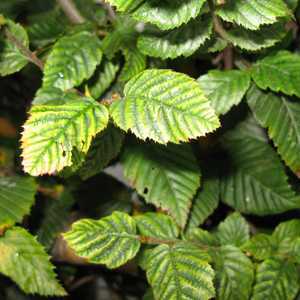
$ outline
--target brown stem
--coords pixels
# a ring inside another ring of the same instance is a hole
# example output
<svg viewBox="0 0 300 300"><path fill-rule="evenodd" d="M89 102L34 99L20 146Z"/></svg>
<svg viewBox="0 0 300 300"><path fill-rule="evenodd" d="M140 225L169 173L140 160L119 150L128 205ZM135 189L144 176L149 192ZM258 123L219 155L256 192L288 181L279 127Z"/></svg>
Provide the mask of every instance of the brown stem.
<svg viewBox="0 0 300 300"><path fill-rule="evenodd" d="M214 29L218 34L220 37L229 42L228 37L227 33L219 19L214 13L213 15L213 19Z"/></svg>
<svg viewBox="0 0 300 300"><path fill-rule="evenodd" d="M43 71L44 67L44 63L37 57L35 53L30 51L29 49L25 47L21 41L17 38L6 28L4 31L5 31L5 34L8 40L16 46L22 54L24 56L31 62L37 66Z"/></svg>
<svg viewBox="0 0 300 300"><path fill-rule="evenodd" d="M229 70L233 68L233 49L231 45L229 45L224 49L223 54L224 52L223 58L224 64L224 68L225 70Z"/></svg>
<svg viewBox="0 0 300 300"><path fill-rule="evenodd" d="M105 0L103 1L101 1L102 6L104 7L107 12L108 18L111 22L114 22L116 18L116 15L114 10L109 3L106 3Z"/></svg>
<svg viewBox="0 0 300 300"><path fill-rule="evenodd" d="M226 30L224 29L222 24L219 19L216 15L214 10L215 10L213 1L212 0L208 0L208 3L211 14L213 19L213 23L214 29L218 34L220 37L227 41L228 41L228 36Z"/></svg>
<svg viewBox="0 0 300 300"><path fill-rule="evenodd" d="M153 237L143 236L138 236L138 240L139 239L141 243L146 244L154 245L158 244L162 244L173 245L177 242L179 241L175 239L171 240L157 238Z"/></svg>
<svg viewBox="0 0 300 300"><path fill-rule="evenodd" d="M67 16L71 23L76 24L81 24L85 22L85 20L76 7L72 0L57 0L57 1L61 8L64 12L66 16Z"/></svg>

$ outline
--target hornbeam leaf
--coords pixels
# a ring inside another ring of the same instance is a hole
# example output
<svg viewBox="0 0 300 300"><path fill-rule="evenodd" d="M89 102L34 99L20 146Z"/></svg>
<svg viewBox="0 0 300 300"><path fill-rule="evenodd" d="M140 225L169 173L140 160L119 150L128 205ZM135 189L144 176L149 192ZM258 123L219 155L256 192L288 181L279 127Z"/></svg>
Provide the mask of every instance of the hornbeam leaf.
<svg viewBox="0 0 300 300"><path fill-rule="evenodd" d="M146 202L151 203L166 210L175 220L183 228L187 220L192 200L200 184L200 171L190 145L177 145L171 144L166 147L161 145L156 145L138 144L128 146L125 150L122 158L122 162L124 166L124 174L134 186L139 194L145 198Z"/></svg>
<svg viewBox="0 0 300 300"><path fill-rule="evenodd" d="M17 46L6 38L1 34L0 39L0 76L4 76L12 74L20 70L28 63L28 59L21 53ZM24 28L20 25L10 20L6 20L6 28L25 48L29 49L29 40L26 32Z"/></svg>
<svg viewBox="0 0 300 300"><path fill-rule="evenodd" d="M296 240L300 238L300 220L296 219L286 221L279 224L275 229L272 235L273 240L275 240L278 250L278 252L283 254L283 256L294 256L294 251L297 249L297 244ZM296 249L295 248L296 245Z"/></svg>
<svg viewBox="0 0 300 300"><path fill-rule="evenodd" d="M132 19L126 15L124 16L119 16L116 20L113 25L114 25L113 31L106 35L102 42L102 48L105 55L109 58L113 58L116 53L120 50L125 48L136 44L136 40L138 33L136 27L136 21Z"/></svg>
<svg viewBox="0 0 300 300"><path fill-rule="evenodd" d="M146 56L142 53L136 48L130 49L132 48L123 48L123 53L125 57L125 64L121 72L119 79L124 82L128 81L130 79L141 72L146 68Z"/></svg>
<svg viewBox="0 0 300 300"><path fill-rule="evenodd" d="M276 92L282 92L288 95L295 95L300 97L300 87L299 83L300 73L300 57L298 54L294 54L288 51L280 51L276 53L268 56L259 61L252 67L251 74L252 77L255 82L260 88L265 89L269 88Z"/></svg>
<svg viewBox="0 0 300 300"><path fill-rule="evenodd" d="M112 117L117 126L126 131L130 129L136 136L144 140L148 138L160 143L165 144L169 142L177 143L204 135L214 130L219 127L219 121L204 94L196 81L186 75L169 70L150 69L138 74L127 83L124 90L124 99L114 102L110 108Z"/></svg>
<svg viewBox="0 0 300 300"><path fill-rule="evenodd" d="M106 60L102 62L102 63L99 70L97 70L89 82L89 90L91 94L94 99L98 99L111 85L115 79L118 71L119 71L119 65L117 64L112 63L111 61Z"/></svg>
<svg viewBox="0 0 300 300"><path fill-rule="evenodd" d="M117 7L117 10L123 12L132 10L141 4L145 0L107 0L110 4Z"/></svg>
<svg viewBox="0 0 300 300"><path fill-rule="evenodd" d="M283 0L275 0L271 1L267 0L254 0L250 1L238 0L227 0L224 5L217 7L216 14L226 21L235 23L244 27L251 30L258 30L261 25L268 24L272 24L276 22L279 17L291 16L291 13L286 5Z"/></svg>
<svg viewBox="0 0 300 300"><path fill-rule="evenodd" d="M54 266L49 262L49 257L42 247L33 236L28 233L25 229L18 227L14 227L7 230L4 235L0 239L0 272L15 281L24 292L31 294L39 294L43 296L62 296L66 295L64 288L60 285L53 270Z"/></svg>
<svg viewBox="0 0 300 300"><path fill-rule="evenodd" d="M212 106L215 110L218 115L227 113L233 106L239 104L243 98L250 85L250 77L247 72L243 71L233 70L224 71L214 70L207 74L200 77L198 81L201 87L210 101Z"/></svg>
<svg viewBox="0 0 300 300"><path fill-rule="evenodd" d="M154 297L152 289L149 288L144 295L142 300L155 300Z"/></svg>
<svg viewBox="0 0 300 300"><path fill-rule="evenodd" d="M223 144L229 155L230 163L227 167L226 173L221 181L221 199L226 203L241 212L248 213L253 213L259 215L265 215L279 213L300 207L300 199L293 191L288 183L286 173L285 175L284 167L279 158L262 134L260 128L254 123L246 121L230 132L224 137Z"/></svg>
<svg viewBox="0 0 300 300"><path fill-rule="evenodd" d="M235 46L248 51L257 51L262 49L271 47L280 41L286 36L287 32L285 28L283 23L274 23L276 24L262 26L259 31L254 31L242 28L243 27L236 27L232 29L227 31L226 36L228 41L229 41Z"/></svg>
<svg viewBox="0 0 300 300"><path fill-rule="evenodd" d="M64 228L67 224L71 208L75 201L71 194L68 190L64 190L66 191L62 191L58 198L51 201L46 208L45 213L45 217L44 217L37 233L38 237L38 241L48 250L50 249L55 239L58 235Z"/></svg>
<svg viewBox="0 0 300 300"><path fill-rule="evenodd" d="M22 153L24 170L32 175L51 174L64 168L72 165L72 150L75 146L79 152L87 153L93 137L107 126L108 120L108 110L102 105L90 98L84 98L72 93L67 93L64 97L45 104L34 105L30 111L30 116L24 126L24 131L21 139L23 152Z"/></svg>
<svg viewBox="0 0 300 300"><path fill-rule="evenodd" d="M56 87L65 90L71 89L72 87L80 85L84 80L90 78L94 72L97 66L101 62L102 56L101 44L97 37L91 33L86 31L80 32L70 36L66 36L58 40L50 54L45 65L43 83L43 87Z"/></svg>
<svg viewBox="0 0 300 300"><path fill-rule="evenodd" d="M272 235L278 244L282 242L287 238L293 239L293 240L300 236L300 220L298 219L294 219L292 220L286 221L279 224L275 229Z"/></svg>
<svg viewBox="0 0 300 300"><path fill-rule="evenodd" d="M234 246L230 245L220 247L216 252L215 259L216 271L217 293L217 299L224 300L248 300L250 296L253 282L254 278L254 267L251 261L241 250Z"/></svg>
<svg viewBox="0 0 300 300"><path fill-rule="evenodd" d="M166 1L162 2L159 0L147 0L141 5L133 12L132 16L136 19L143 22L148 22L154 24L161 29L166 30L173 29L182 25L186 23L190 20L198 16L202 7L206 0L188 0L184 1L178 0Z"/></svg>
<svg viewBox="0 0 300 300"><path fill-rule="evenodd" d="M299 282L299 273L297 267L293 263L286 259L275 258L271 258L266 260L258 266L256 276L256 285L255 283L253 294L251 300L263 300L267 299L280 300L284 299L287 300L291 300L295 299L300 287Z"/></svg>
<svg viewBox="0 0 300 300"><path fill-rule="evenodd" d="M237 247L240 247L250 239L250 229L248 224L244 218L237 212L235 212L226 218L224 221L219 224L217 232L217 237L222 245L233 245Z"/></svg>
<svg viewBox="0 0 300 300"><path fill-rule="evenodd" d="M134 219L125 213L119 212L114 212L111 216L103 218L99 220L83 219L73 224L71 231L64 234L64 237L71 248L80 256L87 259L90 262L100 264L104 264L109 268L116 268L124 264L129 260L135 257L140 247L140 243L136 231L136 225Z"/></svg>
<svg viewBox="0 0 300 300"><path fill-rule="evenodd" d="M220 246L219 241L215 235L207 231L200 228L192 228L192 229L188 231L189 232L185 235L185 239L192 242L198 244L196 245L206 246L204 247L209 248L211 247L212 248L208 250L210 253L210 250L214 251L214 248Z"/></svg>
<svg viewBox="0 0 300 300"><path fill-rule="evenodd" d="M247 243L243 245L243 250L246 251L252 255L258 260L264 260L270 257L276 252L277 248L276 242L275 242L274 238L270 235L260 233L253 236Z"/></svg>
<svg viewBox="0 0 300 300"><path fill-rule="evenodd" d="M64 16L62 11L56 10L50 10L50 11L38 13L34 14L34 16L27 27L30 43L39 48L44 47L54 42L66 31L68 23L66 17Z"/></svg>
<svg viewBox="0 0 300 300"><path fill-rule="evenodd" d="M23 217L29 213L30 209L34 202L35 198L34 198L36 191L37 187L33 179L29 177L20 177L17 176L13 177L0 177L0 231L1 231L13 225L17 222L22 221Z"/></svg>
<svg viewBox="0 0 300 300"><path fill-rule="evenodd" d="M124 138L124 134L117 128L111 125L106 128L106 129L96 136L91 145L89 150L86 155L84 163L79 168L78 172L81 178L85 180L99 173L102 169L108 165L110 161L114 159L119 153L123 144Z"/></svg>
<svg viewBox="0 0 300 300"><path fill-rule="evenodd" d="M295 10L297 8L298 4L298 0L284 0L286 4L290 9Z"/></svg>
<svg viewBox="0 0 300 300"><path fill-rule="evenodd" d="M175 245L161 245L156 247L148 252L146 261L144 265L146 269L146 274L153 291L155 299L165 300L174 299L207 300L213 298L215 293L213 285L214 271L208 263L208 257L198 248L186 243L180 243Z"/></svg>
<svg viewBox="0 0 300 300"><path fill-rule="evenodd" d="M191 55L202 45L209 39L212 33L212 24L211 19L207 18L203 20L202 18L198 18L192 21L187 24L180 27L181 28L176 29L166 32L150 33L148 34L146 33L140 36L138 40L138 47L144 54L155 57L159 57L165 59L169 58L173 59L180 56L184 56L187 57Z"/></svg>
<svg viewBox="0 0 300 300"><path fill-rule="evenodd" d="M249 91L247 95L247 101L255 117L262 126L268 128L268 134L278 149L278 151L287 165L297 174L300 170L300 105L298 102L290 100L283 96L278 96L272 93L266 93L253 86Z"/></svg>
<svg viewBox="0 0 300 300"><path fill-rule="evenodd" d="M217 207L219 203L219 180L215 178L208 178L207 180L205 177L202 186L193 200L192 206L186 228L187 233L194 228L204 223L204 222L214 211Z"/></svg>
<svg viewBox="0 0 300 300"><path fill-rule="evenodd" d="M139 233L144 236L151 237L171 239L172 238L177 238L179 234L179 229L178 227L172 218L164 214L160 213L155 213L149 212L142 215L138 215L134 217L136 222Z"/></svg>

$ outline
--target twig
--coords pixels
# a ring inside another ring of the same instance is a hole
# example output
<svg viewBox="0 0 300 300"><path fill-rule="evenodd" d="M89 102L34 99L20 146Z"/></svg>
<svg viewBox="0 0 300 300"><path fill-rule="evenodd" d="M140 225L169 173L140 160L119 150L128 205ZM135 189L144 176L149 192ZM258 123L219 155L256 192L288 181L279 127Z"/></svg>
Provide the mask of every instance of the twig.
<svg viewBox="0 0 300 300"><path fill-rule="evenodd" d="M67 16L71 23L76 24L81 24L85 22L85 20L76 7L72 0L57 0L58 3L64 12L66 16Z"/></svg>
<svg viewBox="0 0 300 300"><path fill-rule="evenodd" d="M4 30L6 36L8 40L16 46L22 54L24 56L30 61L37 66L43 71L44 67L44 63L37 57L35 53L30 51L29 49L25 47L21 41L17 38L6 28Z"/></svg>
<svg viewBox="0 0 300 300"><path fill-rule="evenodd" d="M139 239L141 243L146 244L154 245L159 244L163 244L172 245L177 244L175 243L179 241L175 239L173 240L156 238L154 237L143 236L139 236Z"/></svg>
<svg viewBox="0 0 300 300"><path fill-rule="evenodd" d="M213 15L213 20L214 30L218 33L220 37L229 42L227 33L219 19L216 15Z"/></svg>
<svg viewBox="0 0 300 300"><path fill-rule="evenodd" d="M233 49L231 45L228 45L223 51L224 56L223 54L224 68L225 70L229 70L233 68Z"/></svg>
<svg viewBox="0 0 300 300"><path fill-rule="evenodd" d="M112 22L114 22L116 18L116 15L114 10L109 3L106 3L105 0L101 0L100 2L103 7L104 7L107 12L109 20Z"/></svg>
<svg viewBox="0 0 300 300"><path fill-rule="evenodd" d="M227 33L223 26L222 22L219 20L218 15L217 17L214 10L214 6L213 1L209 0L208 4L212 15L213 20L213 24L215 32L222 38L230 44L224 49L223 53L224 69L228 70L233 68L233 48Z"/></svg>

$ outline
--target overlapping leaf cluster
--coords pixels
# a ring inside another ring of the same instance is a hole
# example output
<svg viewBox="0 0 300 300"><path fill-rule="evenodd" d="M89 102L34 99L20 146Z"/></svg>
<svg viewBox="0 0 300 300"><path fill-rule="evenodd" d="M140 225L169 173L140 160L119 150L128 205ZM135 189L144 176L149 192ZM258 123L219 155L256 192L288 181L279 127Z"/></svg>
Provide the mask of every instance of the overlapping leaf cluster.
<svg viewBox="0 0 300 300"><path fill-rule="evenodd" d="M59 176L66 186L46 208L46 213L37 231L37 239L19 225L30 212L38 186L33 177L16 175L0 177L0 272L14 280L24 292L60 296L67 293L58 282L45 249L50 250L56 238L64 229L66 219L75 202L73 192L86 180L96 175L113 162L119 161L132 198L137 198L142 208L129 202L134 214L118 211L98 220L84 219L77 221L63 236L69 247L87 263L102 264L111 269L120 267L132 259L144 270L150 286L146 299L264 299L293 300L299 294L300 242L299 220L295 219L280 223L270 234L246 219L242 214L262 217L294 211L296 215L300 207L300 196L296 187L300 172L300 55L293 51L298 2L294 0L215 1L209 0L166 1L150 0L108 0L106 4L79 0L71 2L80 15L75 21L57 5L29 19L24 27L14 21L13 4L4 6L0 21L0 76L6 76L23 70L25 75L34 65L40 69L40 87L36 92L21 134L21 155L24 172L35 177L43 175ZM188 74L198 74L198 79L172 68L178 61L189 66ZM189 61L207 61L209 66L195 72ZM233 211L225 219L224 212ZM216 225L214 218L223 220ZM209 230L201 228L204 223Z"/></svg>

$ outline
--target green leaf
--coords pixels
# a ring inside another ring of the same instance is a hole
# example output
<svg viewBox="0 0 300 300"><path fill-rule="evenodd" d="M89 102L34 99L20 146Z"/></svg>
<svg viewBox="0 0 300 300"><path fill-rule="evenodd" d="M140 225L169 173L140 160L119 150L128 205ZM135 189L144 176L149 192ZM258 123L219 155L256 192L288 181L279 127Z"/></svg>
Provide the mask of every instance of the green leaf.
<svg viewBox="0 0 300 300"><path fill-rule="evenodd" d="M284 170L284 167L279 158L272 148L264 138L260 128L248 121L241 124L235 129L225 136L223 145L227 151L229 156L231 166L227 165L227 170L222 179L221 190L221 198L224 202L233 207L237 210L246 213L252 213L258 215L265 215L279 213L299 207L300 203L300 199L293 191L287 181L287 177Z"/></svg>
<svg viewBox="0 0 300 300"><path fill-rule="evenodd" d="M223 39L216 36L213 36L212 38L207 41L199 48L197 53L203 54L206 53L214 53L219 52L223 50L227 47L228 43Z"/></svg>
<svg viewBox="0 0 300 300"><path fill-rule="evenodd" d="M288 255L292 257L293 261L298 264L300 264L300 237L297 238L291 242L291 247L288 252Z"/></svg>
<svg viewBox="0 0 300 300"><path fill-rule="evenodd" d="M293 220L286 221L279 224L275 229L272 235L272 241L273 239L275 246L276 244L276 253L284 258L288 257L293 259L293 258L297 260L297 253L294 252L297 250L298 245L297 241L300 237L300 220L296 219L291 219Z"/></svg>
<svg viewBox="0 0 300 300"><path fill-rule="evenodd" d="M300 171L300 104L284 97L277 96L272 93L265 93L253 86L249 91L247 95L247 101L255 117L262 126L268 128L268 133L271 138L278 149L278 151L287 165L296 173Z"/></svg>
<svg viewBox="0 0 300 300"><path fill-rule="evenodd" d="M287 33L283 23L276 23L272 25L267 25L263 26L257 31L248 30L240 27L236 27L230 30L228 30L226 36L228 41L232 43L235 46L248 51L257 51L262 49L271 47L280 41L285 37Z"/></svg>
<svg viewBox="0 0 300 300"><path fill-rule="evenodd" d="M29 214L31 206L32 206L35 200L35 195L37 187L33 178L27 177L23 177L16 176L12 177L0 177L0 231L4 230L9 227L13 226L16 222L21 222L25 215Z"/></svg>
<svg viewBox="0 0 300 300"><path fill-rule="evenodd" d="M116 125L126 131L129 129L138 137L144 140L148 138L160 143L165 144L169 142L177 143L204 135L214 130L219 127L219 121L204 94L196 81L186 75L169 70L150 69L139 74L130 80L126 85L124 91L125 96L123 100L114 102L111 106L111 115Z"/></svg>
<svg viewBox="0 0 300 300"><path fill-rule="evenodd" d="M153 292L151 288L150 289L149 287L144 295L142 300L155 300L154 297Z"/></svg>
<svg viewBox="0 0 300 300"><path fill-rule="evenodd" d="M199 84L210 101L212 106L218 115L224 114L228 112L234 105L238 105L242 100L244 96L250 85L250 77L247 72L243 71L233 70L223 71L215 70L211 70L208 74L201 76L198 80Z"/></svg>
<svg viewBox="0 0 300 300"><path fill-rule="evenodd" d="M141 4L145 0L109 0L106 2L108 2L112 5L117 7L117 10L123 12L132 10Z"/></svg>
<svg viewBox="0 0 300 300"><path fill-rule="evenodd" d="M161 213L155 213L149 212L142 215L138 215L134 217L136 222L139 233L144 236L149 237L164 238L168 239L172 238L174 239L178 237L179 233L179 229L178 227L171 217Z"/></svg>
<svg viewBox="0 0 300 300"><path fill-rule="evenodd" d="M111 125L105 129L105 130L95 137L87 153L84 163L79 168L78 172L81 178L85 180L95 175L103 170L109 163L111 161L116 158L120 151L123 144L124 138L124 134L117 128Z"/></svg>
<svg viewBox="0 0 300 300"><path fill-rule="evenodd" d="M264 260L270 257L276 252L277 248L276 242L272 236L265 234L260 233L255 235L243 246L243 250L248 252L258 260Z"/></svg>
<svg viewBox="0 0 300 300"><path fill-rule="evenodd" d="M280 51L274 54L269 55L263 59L258 61L251 69L251 75L256 84L263 89L271 88L270 89L276 92L282 92L288 95L295 95L300 97L300 87L298 83L298 79L300 78L300 57L298 54L294 54L288 51Z"/></svg>
<svg viewBox="0 0 300 300"><path fill-rule="evenodd" d="M279 243L283 242L286 238L295 239L299 237L300 237L300 220L296 219L295 219L280 223L275 229L272 235L277 242L278 243Z"/></svg>
<svg viewBox="0 0 300 300"><path fill-rule="evenodd" d="M71 230L63 235L70 247L80 256L87 259L90 263L104 264L109 268L116 268L124 264L129 260L135 257L140 247L140 242L136 232L136 225L134 219L125 213L119 212L115 212L110 216L98 220L84 219L74 223Z"/></svg>
<svg viewBox="0 0 300 300"><path fill-rule="evenodd" d="M297 8L298 4L298 0L284 0L286 4L290 9L295 10Z"/></svg>
<svg viewBox="0 0 300 300"><path fill-rule="evenodd" d="M21 53L17 46L6 38L1 34L0 39L0 76L6 76L14 73L20 70L28 63L28 59ZM29 42L27 34L24 28L20 25L10 20L6 20L5 30L9 31L27 50L29 46Z"/></svg>
<svg viewBox="0 0 300 300"><path fill-rule="evenodd" d="M189 231L194 228L204 223L204 222L214 211L217 207L219 203L219 180L215 178L204 179L201 189L198 192L194 199L186 228L186 231Z"/></svg>
<svg viewBox="0 0 300 300"><path fill-rule="evenodd" d="M136 21L132 20L132 19L125 15L126 16L119 16L116 20L113 25L114 25L113 31L106 35L102 42L102 48L105 55L109 58L113 58L116 53L120 50L129 46L132 46L136 44L137 33L136 26Z"/></svg>
<svg viewBox="0 0 300 300"><path fill-rule="evenodd" d="M295 265L287 260L285 259L273 258L265 261L258 266L256 277L256 282L253 293L252 300L263 300L267 299L280 300L284 299L287 300L293 300L297 294L299 287L299 274L297 269Z"/></svg>
<svg viewBox="0 0 300 300"><path fill-rule="evenodd" d="M47 104L65 103L64 102L64 98L68 98L70 94L69 92L65 92L58 88L52 87L48 87L44 88L40 88L36 93L35 97L32 102L32 105Z"/></svg>
<svg viewBox="0 0 300 300"><path fill-rule="evenodd" d="M46 208L42 222L39 229L37 233L38 240L48 251L51 247L55 239L58 235L64 228L67 223L68 217L70 213L70 210L74 203L74 199L69 191L65 189L57 199L51 199L49 204Z"/></svg>
<svg viewBox="0 0 300 300"><path fill-rule="evenodd" d="M119 70L119 65L117 64L112 63L111 61L105 60L100 67L100 69L96 71L91 80L89 83L89 90L91 94L94 99L98 99L111 85L114 81Z"/></svg>
<svg viewBox="0 0 300 300"><path fill-rule="evenodd" d="M165 300L168 299L176 299L205 300L214 297L214 289L213 285L214 271L208 263L207 261L208 257L197 248L185 243L180 243L172 246L168 245L160 245L149 251L146 266L146 272L149 283L152 287L155 299Z"/></svg>
<svg viewBox="0 0 300 300"><path fill-rule="evenodd" d="M29 234L25 229L18 227L13 227L5 232L4 236L0 238L0 272L15 281L24 292L31 294L39 294L45 296L62 296L66 295L66 292L56 279L56 276L53 270L54 266L50 263L48 255L34 237Z"/></svg>
<svg viewBox="0 0 300 300"><path fill-rule="evenodd" d="M216 279L217 289L217 299L224 300L248 300L251 294L252 285L254 278L254 267L251 261L241 250L234 246L230 245L226 245L221 247L216 253L215 258Z"/></svg>
<svg viewBox="0 0 300 300"><path fill-rule="evenodd" d="M145 54L149 56L158 57L165 59L169 58L173 59L180 56L184 56L187 57L191 55L202 45L209 39L212 33L212 24L211 19L207 18L206 19L198 18L192 21L185 25L184 25L177 29L171 30L167 32L162 32L146 33L140 36L138 40L138 48Z"/></svg>
<svg viewBox="0 0 300 300"><path fill-rule="evenodd" d="M50 10L52 11L43 12L35 15L31 18L29 26L27 27L30 43L38 47L43 47L53 42L58 38L66 31L67 27L67 21L64 17L62 12L57 10Z"/></svg>
<svg viewBox="0 0 300 300"><path fill-rule="evenodd" d="M166 30L173 29L182 25L186 23L190 20L198 16L202 7L206 0L185 0L187 1L175 0L162 2L158 0L147 0L135 10L132 16L139 21L148 22L154 24L162 30Z"/></svg>
<svg viewBox="0 0 300 300"><path fill-rule="evenodd" d="M200 171L190 145L177 145L171 144L167 146L157 145L138 144L128 146L125 150L122 160L124 168L124 174L130 181L136 189L138 193L144 197L147 203L151 203L158 207L160 207L170 213L181 227L184 227L187 220L192 200L200 184Z"/></svg>
<svg viewBox="0 0 300 300"><path fill-rule="evenodd" d="M119 79L124 82L128 81L129 80L133 77L138 74L146 68L146 56L140 52L137 48L129 49L131 48L123 48L123 53L125 57L125 64L121 72Z"/></svg>
<svg viewBox="0 0 300 300"><path fill-rule="evenodd" d="M227 0L225 4L221 6L216 10L216 14L221 17L224 21L231 22L235 23L244 27L251 30L258 30L261 25L268 24L272 24L276 22L279 17L291 16L291 13L286 5L283 0L275 0L271 1L267 0L254 0L250 1L238 0Z"/></svg>
<svg viewBox="0 0 300 300"><path fill-rule="evenodd" d="M1 0L0 3L0 8L1 14L2 14L10 18L16 18L16 17L23 8L26 0Z"/></svg>
<svg viewBox="0 0 300 300"><path fill-rule="evenodd" d="M207 247L212 247L212 252L214 248L215 247L219 247L219 242L215 235L207 231L200 228L192 228L192 229L188 231L188 232L185 236L186 240L190 241L197 244Z"/></svg>
<svg viewBox="0 0 300 300"><path fill-rule="evenodd" d="M72 87L80 85L84 80L90 78L97 66L101 62L102 56L101 44L97 37L91 33L86 31L80 32L70 36L66 36L58 40L58 42L54 45L53 49L47 59L44 70L43 87L56 87L65 90L71 89Z"/></svg>
<svg viewBox="0 0 300 300"><path fill-rule="evenodd" d="M236 212L228 216L224 221L220 223L218 227L217 236L219 240L222 245L232 245L238 247L242 246L245 243L250 239L250 229L248 224L246 220L237 212Z"/></svg>
<svg viewBox="0 0 300 300"><path fill-rule="evenodd" d="M22 148L23 166L25 171L33 175L50 174L63 169L64 167L72 165L72 150L75 146L79 152L87 153L93 137L107 126L108 120L108 110L102 105L90 98L84 98L72 93L68 93L61 99L57 99L57 104L54 103L35 105L31 108L29 117L24 126L24 131L22 137Z"/></svg>

